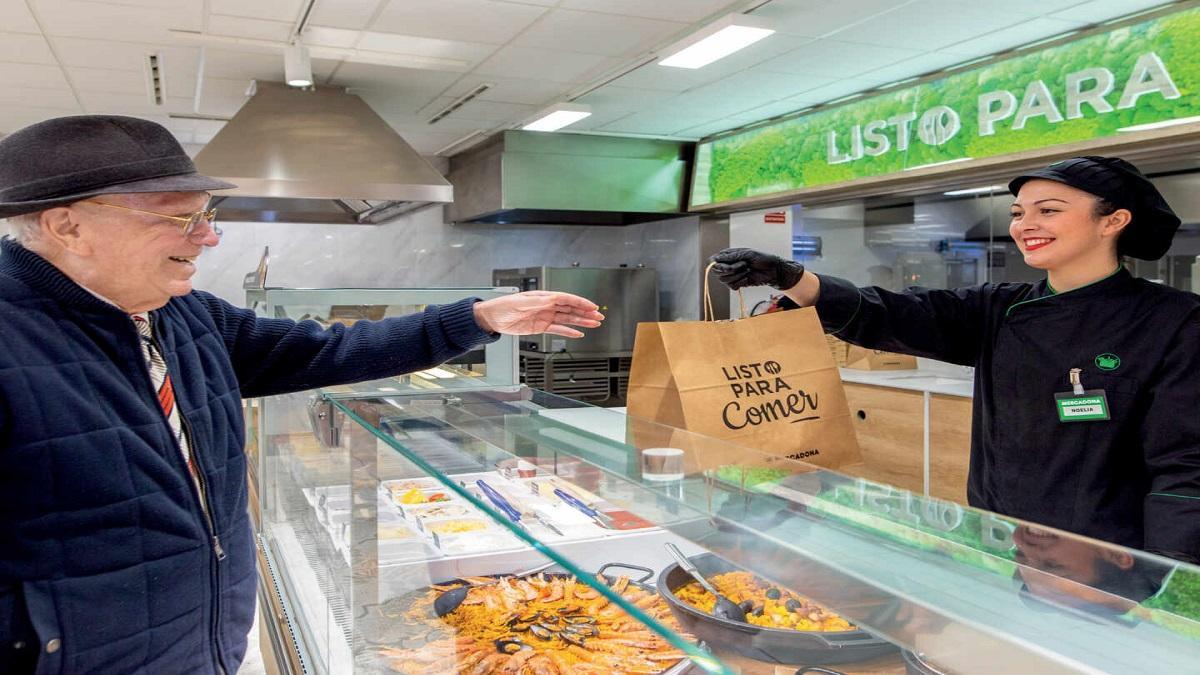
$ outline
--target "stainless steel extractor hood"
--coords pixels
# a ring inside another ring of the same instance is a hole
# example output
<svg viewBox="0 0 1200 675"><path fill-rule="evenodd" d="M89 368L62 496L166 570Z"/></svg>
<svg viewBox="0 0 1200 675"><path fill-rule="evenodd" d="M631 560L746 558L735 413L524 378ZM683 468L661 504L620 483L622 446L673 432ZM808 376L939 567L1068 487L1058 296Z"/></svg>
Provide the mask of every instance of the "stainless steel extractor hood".
<svg viewBox="0 0 1200 675"><path fill-rule="evenodd" d="M216 205L225 221L377 224L431 203L447 203L453 200L452 185L408 144L360 98L337 88L294 89L281 84L259 82L251 99L194 158L200 172L238 184L238 189L222 192Z"/></svg>
<svg viewBox="0 0 1200 675"><path fill-rule="evenodd" d="M686 142L579 134L520 131L504 131L484 143L451 158L449 175L457 197L447 210L448 220L457 223L580 225L623 225L677 217L685 212L685 189L688 169L694 145Z"/></svg>

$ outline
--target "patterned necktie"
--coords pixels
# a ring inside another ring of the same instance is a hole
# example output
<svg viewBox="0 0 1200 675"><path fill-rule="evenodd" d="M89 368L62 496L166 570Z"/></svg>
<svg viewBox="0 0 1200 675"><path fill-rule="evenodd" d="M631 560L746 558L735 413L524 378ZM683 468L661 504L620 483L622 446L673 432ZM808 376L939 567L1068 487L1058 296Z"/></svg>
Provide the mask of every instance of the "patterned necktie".
<svg viewBox="0 0 1200 675"><path fill-rule="evenodd" d="M204 504L203 486L199 477L199 471L189 445L187 437L184 433L179 413L175 405L175 399L172 382L165 361L154 342L152 330L148 314L134 314L132 318L141 338L140 342L143 355L148 367L152 383L156 390L159 403L179 446L191 476L201 496L201 504Z"/></svg>

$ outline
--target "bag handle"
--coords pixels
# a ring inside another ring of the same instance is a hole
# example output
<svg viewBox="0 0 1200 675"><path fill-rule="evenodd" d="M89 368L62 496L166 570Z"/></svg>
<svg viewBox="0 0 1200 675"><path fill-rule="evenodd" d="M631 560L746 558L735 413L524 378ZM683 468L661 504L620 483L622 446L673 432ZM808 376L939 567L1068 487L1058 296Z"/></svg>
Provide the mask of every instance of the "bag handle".
<svg viewBox="0 0 1200 675"><path fill-rule="evenodd" d="M710 289L710 274L712 269L716 263L711 261L705 269L703 289L704 303L703 321L716 321L715 314ZM741 319L748 318L744 296L742 290L738 289L739 310Z"/></svg>

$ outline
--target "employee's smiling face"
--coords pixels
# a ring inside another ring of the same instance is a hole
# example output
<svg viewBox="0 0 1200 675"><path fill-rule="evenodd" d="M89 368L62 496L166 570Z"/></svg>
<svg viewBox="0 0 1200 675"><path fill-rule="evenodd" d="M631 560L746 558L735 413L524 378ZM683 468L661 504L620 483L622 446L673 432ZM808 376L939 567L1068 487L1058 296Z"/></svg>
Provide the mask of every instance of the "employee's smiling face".
<svg viewBox="0 0 1200 675"><path fill-rule="evenodd" d="M1096 212L1097 196L1058 182L1034 178L1023 185L1011 207L1010 234L1022 253L1027 264L1037 269L1052 270L1080 264L1094 264L1110 267L1116 256L1116 240L1125 222L1124 217L1098 216ZM1118 213L1129 214L1122 208Z"/></svg>

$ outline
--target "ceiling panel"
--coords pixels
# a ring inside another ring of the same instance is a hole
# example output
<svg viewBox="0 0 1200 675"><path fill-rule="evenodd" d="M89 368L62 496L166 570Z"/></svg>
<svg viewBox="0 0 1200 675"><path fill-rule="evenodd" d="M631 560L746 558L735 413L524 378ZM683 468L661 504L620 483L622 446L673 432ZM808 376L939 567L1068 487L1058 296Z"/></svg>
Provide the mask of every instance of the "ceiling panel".
<svg viewBox="0 0 1200 675"><path fill-rule="evenodd" d="M145 76L141 71L104 69L100 68L70 67L68 72L76 90L82 92L110 92L124 94L137 94L148 100L147 83Z"/></svg>
<svg viewBox="0 0 1200 675"><path fill-rule="evenodd" d="M362 30L367 28L382 0L320 0L315 6L310 16L309 27L318 26L357 30Z"/></svg>
<svg viewBox="0 0 1200 675"><path fill-rule="evenodd" d="M613 83L619 86L679 92L718 80L729 75L745 70L757 64L796 48L812 40L806 38L775 34L725 58L699 69L684 69L656 65L657 61L652 61L624 75Z"/></svg>
<svg viewBox="0 0 1200 675"><path fill-rule="evenodd" d="M230 79L240 79L248 83L253 79L276 81L282 81L284 76L284 56L282 51L275 53L253 53L232 51L224 49L215 49L210 47L206 49L204 71L206 79L210 77ZM324 81L339 63L333 60L312 58L311 65L314 77L319 81Z"/></svg>
<svg viewBox="0 0 1200 675"><path fill-rule="evenodd" d="M302 35L304 43L313 46L324 46L336 48L350 48L355 46L362 35L364 31L309 25Z"/></svg>
<svg viewBox="0 0 1200 675"><path fill-rule="evenodd" d="M559 6L563 8L593 11L630 16L674 21L693 22L700 21L712 15L736 11L742 7L745 3L726 0L564 0Z"/></svg>
<svg viewBox="0 0 1200 675"><path fill-rule="evenodd" d="M458 73L347 62L340 65L329 84L366 89L382 89L401 96L411 92L426 92L439 93L455 82L462 75Z"/></svg>
<svg viewBox="0 0 1200 675"><path fill-rule="evenodd" d="M51 109L60 109L70 112L80 112L78 102L71 90L67 88L51 89L47 88L39 89L31 89L15 87L0 87L0 106L16 104L27 105L32 101L39 107Z"/></svg>
<svg viewBox="0 0 1200 675"><path fill-rule="evenodd" d="M462 120L475 120L495 123L508 121L517 122L538 111L538 106L474 100L465 104L447 117ZM433 101L420 111L421 115L427 118L438 112L455 100L447 97L441 97Z"/></svg>
<svg viewBox="0 0 1200 675"><path fill-rule="evenodd" d="M868 87L874 87L895 82L946 68L969 59L959 54L943 52L929 52L860 75L856 79L866 82Z"/></svg>
<svg viewBox="0 0 1200 675"><path fill-rule="evenodd" d="M644 111L630 114L602 127L601 130L613 132L658 135L672 135L679 131L712 121L716 117L700 111L680 109L668 103Z"/></svg>
<svg viewBox="0 0 1200 675"><path fill-rule="evenodd" d="M790 97L802 92L814 90L839 81L835 78L809 75L793 75L768 72L752 71L734 75L685 93L675 100L677 104L696 107L711 112L713 117L722 117L733 114L751 107Z"/></svg>
<svg viewBox="0 0 1200 675"><path fill-rule="evenodd" d="M418 134L399 133L418 153L425 155L432 155L442 148L462 138L465 134L457 132L426 132Z"/></svg>
<svg viewBox="0 0 1200 675"><path fill-rule="evenodd" d="M167 29L178 29L198 31L202 28L202 3L191 3L178 7L135 6L122 4L109 4L68 0L37 0L37 10L47 34L53 36L79 37L134 42L152 41L167 44L173 43Z"/></svg>
<svg viewBox="0 0 1200 675"><path fill-rule="evenodd" d="M1082 24L1078 22L1043 17L1030 24L1023 24L995 31L983 36L970 39L944 47L939 51L961 55L964 60L990 55L1079 28Z"/></svg>
<svg viewBox="0 0 1200 675"><path fill-rule="evenodd" d="M835 33L836 39L851 42L868 42L882 46L930 51L937 49L1027 21L1026 16L1009 12L1001 3L964 3L957 0L916 0L901 9L872 18L850 28Z"/></svg>
<svg viewBox="0 0 1200 675"><path fill-rule="evenodd" d="M593 114L575 123L568 128L572 131L593 131L600 130L610 124L633 114L631 111L601 109L599 110L594 110Z"/></svg>
<svg viewBox="0 0 1200 675"><path fill-rule="evenodd" d="M575 82L598 76L620 64L620 60L614 58L595 55L509 46L503 48L476 68L476 73L516 76L535 79L543 79L556 82Z"/></svg>
<svg viewBox="0 0 1200 675"><path fill-rule="evenodd" d="M541 7L495 2L488 0L402 0L389 3L370 28L376 31L489 44L505 44L548 10Z"/></svg>
<svg viewBox="0 0 1200 675"><path fill-rule="evenodd" d="M850 77L919 55L921 50L907 49L843 42L822 38L760 64L759 68L770 72L817 75L834 78Z"/></svg>
<svg viewBox="0 0 1200 675"><path fill-rule="evenodd" d="M282 42L289 42L291 37L292 23L288 22L246 18L226 15L214 14L209 17L208 24L208 32L217 35L233 36Z"/></svg>
<svg viewBox="0 0 1200 675"><path fill-rule="evenodd" d="M0 32L0 61L53 65L58 63L44 38L39 34L29 34Z"/></svg>
<svg viewBox="0 0 1200 675"><path fill-rule="evenodd" d="M206 77L203 84L199 114L231 116L248 100L246 94L249 84L247 80ZM193 112L189 107L188 112Z"/></svg>
<svg viewBox="0 0 1200 675"><path fill-rule="evenodd" d="M306 0L208 0L210 4L210 10L215 14L229 15L287 22L292 25L299 20L299 14Z"/></svg>
<svg viewBox="0 0 1200 675"><path fill-rule="evenodd" d="M593 106L594 109L621 112L632 112L655 106L675 97L677 93L608 85L593 91L579 98L576 102Z"/></svg>
<svg viewBox="0 0 1200 675"><path fill-rule="evenodd" d="M798 94L785 100L801 103L797 108L803 107L817 103L827 102L877 86L873 79L861 78L841 78L831 83Z"/></svg>
<svg viewBox="0 0 1200 675"><path fill-rule="evenodd" d="M0 87L57 88L69 87L61 69L56 66L33 64L7 63L0 63ZM37 102L32 102L35 106Z"/></svg>
<svg viewBox="0 0 1200 675"><path fill-rule="evenodd" d="M148 97L143 93L139 94L99 91L81 91L79 95L87 112L91 114L119 114L139 116L149 116L158 115L165 116L170 112L191 112L191 100L186 98L169 98L165 106L155 106L150 103Z"/></svg>
<svg viewBox="0 0 1200 675"><path fill-rule="evenodd" d="M93 67L121 70L143 70L146 56L152 53L162 54L170 70L172 66L186 64L188 69L194 73L200 47L182 46L168 46L145 43L123 42L76 38L55 38L55 51L64 65L70 66ZM169 69L168 76L172 75Z"/></svg>
<svg viewBox="0 0 1200 675"><path fill-rule="evenodd" d="M513 43L519 46L614 56L634 56L650 49L680 32L687 29L689 24L685 23L567 10L557 10L540 20L517 38Z"/></svg>
<svg viewBox="0 0 1200 675"><path fill-rule="evenodd" d="M781 33L813 37L820 37L846 28L874 16L901 9L914 0L854 0L850 2L832 2L828 0L773 0L751 14L771 20L775 29Z"/></svg>
<svg viewBox="0 0 1200 675"><path fill-rule="evenodd" d="M412 91L400 94L390 91L367 91L356 89L351 89L351 93L360 96L376 113L389 119L412 118L413 124L417 120L426 121L429 116L420 117L419 112L429 106L437 96L437 91Z"/></svg>
<svg viewBox="0 0 1200 675"><path fill-rule="evenodd" d="M5 1L0 3L0 24L6 32L14 32L40 34L40 29L24 2Z"/></svg>
<svg viewBox="0 0 1200 675"><path fill-rule="evenodd" d="M414 55L466 61L470 66L478 63L496 51L495 45L449 40L368 31L362 33L357 45L358 49L406 55Z"/></svg>
<svg viewBox="0 0 1200 675"><path fill-rule="evenodd" d="M1051 18L1090 23L1100 21L1115 17L1169 4L1160 0L1091 0L1051 14Z"/></svg>
<svg viewBox="0 0 1200 675"><path fill-rule="evenodd" d="M37 107L26 105L8 105L0 104L0 134L7 134L29 125L64 115L64 111L60 109Z"/></svg>
<svg viewBox="0 0 1200 675"><path fill-rule="evenodd" d="M495 75L471 74L464 76L444 92L446 96L457 97L465 94L481 84L488 83L493 86L477 97L481 100L537 105L559 99L571 89L571 84L532 79L507 77Z"/></svg>

